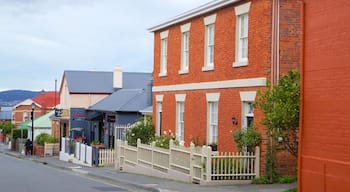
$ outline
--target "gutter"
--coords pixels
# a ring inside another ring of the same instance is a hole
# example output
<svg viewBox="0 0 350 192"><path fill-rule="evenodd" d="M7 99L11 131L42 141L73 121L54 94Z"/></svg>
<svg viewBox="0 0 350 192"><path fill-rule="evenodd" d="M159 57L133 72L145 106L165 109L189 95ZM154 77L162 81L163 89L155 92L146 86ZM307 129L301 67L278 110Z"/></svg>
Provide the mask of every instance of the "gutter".
<svg viewBox="0 0 350 192"><path fill-rule="evenodd" d="M191 10L181 14L158 25L151 27L147 29L150 32L154 32L163 29L172 25L177 24L195 17L205 14L218 9L237 2L242 1L243 0L216 0L214 1L213 1L203 5Z"/></svg>

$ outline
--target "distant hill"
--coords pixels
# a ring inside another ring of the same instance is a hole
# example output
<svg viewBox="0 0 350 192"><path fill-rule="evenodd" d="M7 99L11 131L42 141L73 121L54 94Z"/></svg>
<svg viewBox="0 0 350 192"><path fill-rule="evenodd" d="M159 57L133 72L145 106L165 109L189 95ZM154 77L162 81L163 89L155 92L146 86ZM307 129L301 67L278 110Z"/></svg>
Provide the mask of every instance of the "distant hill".
<svg viewBox="0 0 350 192"><path fill-rule="evenodd" d="M0 105L3 106L13 106L17 104L22 101L23 101L27 99L31 99L37 96L40 92L29 91L25 90L10 90L8 91L4 91L0 92Z"/></svg>

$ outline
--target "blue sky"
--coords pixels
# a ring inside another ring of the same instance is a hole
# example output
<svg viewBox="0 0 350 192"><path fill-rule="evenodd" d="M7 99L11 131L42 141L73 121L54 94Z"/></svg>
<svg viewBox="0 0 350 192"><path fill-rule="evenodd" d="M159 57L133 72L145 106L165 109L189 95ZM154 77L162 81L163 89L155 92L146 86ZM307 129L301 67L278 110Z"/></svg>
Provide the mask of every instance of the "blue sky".
<svg viewBox="0 0 350 192"><path fill-rule="evenodd" d="M177 15L211 1L209 0L146 0L138 1L132 0L128 1L116 0L0 0L0 91L14 89L21 89L38 91L43 89L48 90L54 90L55 78L60 83L64 70L83 70L112 71L114 66L122 66L124 71L147 72L152 72L153 62L153 34L147 31L147 29Z"/></svg>

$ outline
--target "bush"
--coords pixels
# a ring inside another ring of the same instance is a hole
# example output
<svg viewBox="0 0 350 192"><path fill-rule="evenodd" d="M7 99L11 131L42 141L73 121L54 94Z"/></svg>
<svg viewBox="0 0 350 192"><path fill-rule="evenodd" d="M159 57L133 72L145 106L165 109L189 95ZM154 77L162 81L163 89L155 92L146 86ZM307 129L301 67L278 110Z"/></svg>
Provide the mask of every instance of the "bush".
<svg viewBox="0 0 350 192"><path fill-rule="evenodd" d="M55 138L52 136L46 133L42 133L40 134L36 137L35 141L38 145L42 145L42 146L46 143L44 142L49 143L58 143L59 140L56 138Z"/></svg>
<svg viewBox="0 0 350 192"><path fill-rule="evenodd" d="M175 136L171 131L170 129L169 132L164 131L164 134L160 136L156 136L155 139L155 146L162 148L169 149L170 141L170 140L174 140L174 144L177 145L179 144L178 139L177 141Z"/></svg>
<svg viewBox="0 0 350 192"><path fill-rule="evenodd" d="M21 138L22 130L20 129L13 129L12 132L12 138L14 139ZM28 129L23 129L23 133L22 138L27 138L28 136Z"/></svg>
<svg viewBox="0 0 350 192"><path fill-rule="evenodd" d="M1 129L3 134L8 135L12 133L12 129L14 129L14 125L10 122L1 122L0 125L0 129Z"/></svg>
<svg viewBox="0 0 350 192"><path fill-rule="evenodd" d="M247 130L239 129L235 131L233 136L236 143L239 150L242 151L244 147L247 147L247 151L249 152L253 152L255 151L255 147L261 142L261 134L255 129L253 125L251 125Z"/></svg>
<svg viewBox="0 0 350 192"><path fill-rule="evenodd" d="M278 178L278 183L282 184L287 183L292 183L297 181L297 177L295 176L282 176Z"/></svg>
<svg viewBox="0 0 350 192"><path fill-rule="evenodd" d="M136 123L137 125L129 129L127 129L126 134L126 138L127 140L129 145L133 146L137 146L137 139L140 139L142 143L146 144L150 144L153 140L154 138L154 131L151 118L148 118L146 123L145 124L143 118L142 118Z"/></svg>
<svg viewBox="0 0 350 192"><path fill-rule="evenodd" d="M255 178L252 180L252 184L271 184L272 183L267 177L263 176L257 178Z"/></svg>

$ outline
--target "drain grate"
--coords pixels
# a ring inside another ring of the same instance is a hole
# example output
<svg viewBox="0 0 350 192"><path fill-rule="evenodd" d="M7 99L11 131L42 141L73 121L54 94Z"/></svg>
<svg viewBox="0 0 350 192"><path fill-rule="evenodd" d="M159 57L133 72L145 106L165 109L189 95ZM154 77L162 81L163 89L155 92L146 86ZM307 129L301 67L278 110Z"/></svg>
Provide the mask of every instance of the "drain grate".
<svg viewBox="0 0 350 192"><path fill-rule="evenodd" d="M100 191L105 191L109 192L107 191L118 192L127 192L127 190L121 188L115 187L109 187L99 186L95 187L91 187Z"/></svg>

